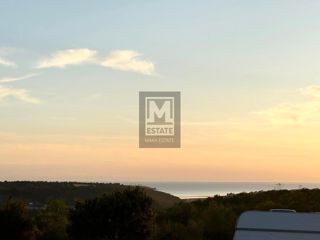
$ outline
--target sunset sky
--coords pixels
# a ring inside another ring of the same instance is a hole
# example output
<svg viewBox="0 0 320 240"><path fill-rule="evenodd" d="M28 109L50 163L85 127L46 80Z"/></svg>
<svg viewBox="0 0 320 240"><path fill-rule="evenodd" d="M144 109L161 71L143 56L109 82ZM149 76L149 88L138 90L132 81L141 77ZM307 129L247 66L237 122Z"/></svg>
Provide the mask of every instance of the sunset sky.
<svg viewBox="0 0 320 240"><path fill-rule="evenodd" d="M0 31L0 180L54 180L107 181L235 181L320 182L320 1L275 0L261 1L246 0L214 1L179 1L175 0L153 1L22 1L1 1ZM181 149L138 149L138 91L181 91Z"/></svg>

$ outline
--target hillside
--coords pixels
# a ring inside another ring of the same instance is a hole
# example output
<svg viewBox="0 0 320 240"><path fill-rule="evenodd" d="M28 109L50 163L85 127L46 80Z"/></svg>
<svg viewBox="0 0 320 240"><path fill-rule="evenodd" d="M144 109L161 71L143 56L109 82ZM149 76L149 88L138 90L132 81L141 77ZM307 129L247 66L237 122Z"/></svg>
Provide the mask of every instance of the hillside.
<svg viewBox="0 0 320 240"><path fill-rule="evenodd" d="M20 199L24 201L30 206L43 206L49 201L55 199L62 199L70 206L74 205L75 201L80 201L101 196L101 195L110 193L117 190L122 190L129 187L129 186L116 183L92 183L70 182L40 182L22 181L10 182L4 181L6 182L0 182L0 204L10 198ZM147 187L143 187L147 195L151 197L154 200L156 207L169 207L180 201L180 199L169 194L152 189Z"/></svg>

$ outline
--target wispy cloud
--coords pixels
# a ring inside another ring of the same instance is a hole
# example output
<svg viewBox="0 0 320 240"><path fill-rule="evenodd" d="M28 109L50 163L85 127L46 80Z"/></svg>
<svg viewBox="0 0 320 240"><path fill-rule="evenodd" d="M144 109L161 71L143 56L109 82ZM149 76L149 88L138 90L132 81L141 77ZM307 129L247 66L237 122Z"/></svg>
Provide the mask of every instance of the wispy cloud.
<svg viewBox="0 0 320 240"><path fill-rule="evenodd" d="M87 63L93 64L100 65L105 67L122 71L126 71L135 72L146 75L150 75L154 73L155 69L154 64L150 61L141 59L142 54L133 50L116 50L111 52L108 56L103 59L99 59L97 56L97 51L85 48L81 49L73 49L61 50L54 53L49 57L41 60L36 64L36 68L63 68L70 65L89 64Z"/></svg>
<svg viewBox="0 0 320 240"><path fill-rule="evenodd" d="M4 83L13 82L26 79L31 78L35 76L39 75L39 73L31 73L33 74L23 75L25 76L13 77L8 77L0 78L0 83Z"/></svg>
<svg viewBox="0 0 320 240"><path fill-rule="evenodd" d="M30 78L39 75L38 73L34 73L30 74L18 77L10 77L0 78L0 100L2 100L12 98L22 101L36 104L40 103L40 100L30 95L29 91L25 89L14 88L10 87L3 86L2 84L4 84L21 80Z"/></svg>
<svg viewBox="0 0 320 240"><path fill-rule="evenodd" d="M17 65L15 63L1 57L0 58L0 65L7 67L16 67Z"/></svg>
<svg viewBox="0 0 320 240"><path fill-rule="evenodd" d="M117 50L111 52L104 61L100 62L102 66L109 67L113 69L124 71L129 71L136 72L147 75L150 75L154 73L154 65L151 61L145 60L140 59L141 54L135 51L129 50Z"/></svg>
<svg viewBox="0 0 320 240"><path fill-rule="evenodd" d="M267 117L271 122L278 124L293 124L297 123L301 124L310 119L314 117L319 116L320 112L320 103L311 101L310 102L298 103L295 104L285 103L279 105L268 109L263 111L257 112Z"/></svg>
<svg viewBox="0 0 320 240"><path fill-rule="evenodd" d="M309 86L308 86L304 88L300 89L300 91L303 95L315 98L320 98L320 85L311 85Z"/></svg>
<svg viewBox="0 0 320 240"><path fill-rule="evenodd" d="M303 124L312 119L320 117L320 85L311 85L304 88L300 89L300 92L304 95L313 98L310 100L306 100L301 102L293 103L282 103L278 105L262 111L256 112L264 116L273 123L280 124Z"/></svg>
<svg viewBox="0 0 320 240"><path fill-rule="evenodd" d="M63 68L69 65L77 65L85 63L95 62L96 60L96 51L85 48L81 48L83 49L70 49L58 51L54 53L48 58L42 60L37 63L36 68L53 68L51 67Z"/></svg>
<svg viewBox="0 0 320 240"><path fill-rule="evenodd" d="M24 89L20 89L5 87L0 85L0 100L6 99L11 97L25 102L37 104L40 103L40 100L36 98L31 96L28 91Z"/></svg>

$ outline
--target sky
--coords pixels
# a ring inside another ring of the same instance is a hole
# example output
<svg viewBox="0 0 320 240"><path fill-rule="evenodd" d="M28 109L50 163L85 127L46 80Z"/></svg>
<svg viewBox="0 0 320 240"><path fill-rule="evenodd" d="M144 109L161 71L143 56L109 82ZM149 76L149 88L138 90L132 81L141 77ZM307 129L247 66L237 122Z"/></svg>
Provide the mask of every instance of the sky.
<svg viewBox="0 0 320 240"><path fill-rule="evenodd" d="M32 1L2 0L0 7L0 180L26 180L129 181L206 181L279 182L320 182L320 151L319 147L320 113L320 28L319 1L276 0L182 1L175 0L151 1L144 0L132 1L73 1ZM138 147L138 99L139 91L181 91L181 148L171 149L143 149Z"/></svg>

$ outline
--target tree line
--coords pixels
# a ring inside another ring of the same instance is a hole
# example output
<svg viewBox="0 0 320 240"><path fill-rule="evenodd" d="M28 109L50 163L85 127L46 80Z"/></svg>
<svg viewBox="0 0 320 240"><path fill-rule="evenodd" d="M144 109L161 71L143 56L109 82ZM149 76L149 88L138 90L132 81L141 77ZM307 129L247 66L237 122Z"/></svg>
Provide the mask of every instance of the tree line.
<svg viewBox="0 0 320 240"><path fill-rule="evenodd" d="M226 196L217 196L210 198L192 201L181 201L168 208L156 208L152 199L146 194L144 189L136 187L119 190L97 197L78 202L70 208L63 200L51 200L43 209L28 209L24 202L14 199L9 199L0 206L0 229L1 239L12 240L231 240L233 236L236 220L242 212L250 210L267 210L277 208L288 208L303 212L320 212L320 189L279 190L234 194L230 194Z"/></svg>

